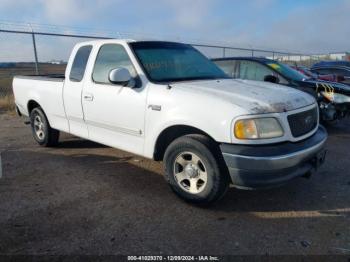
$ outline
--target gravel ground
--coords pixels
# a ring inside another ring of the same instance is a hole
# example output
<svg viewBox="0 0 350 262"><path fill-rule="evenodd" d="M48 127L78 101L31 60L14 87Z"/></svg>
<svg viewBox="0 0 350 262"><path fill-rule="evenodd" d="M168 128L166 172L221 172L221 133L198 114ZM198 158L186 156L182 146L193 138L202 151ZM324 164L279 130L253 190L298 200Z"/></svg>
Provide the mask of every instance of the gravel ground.
<svg viewBox="0 0 350 262"><path fill-rule="evenodd" d="M0 181L0 254L30 254L53 255L89 254L100 255L123 254L127 255L144 254L193 254L238 255L253 254L258 255L267 254L271 255L350 254L350 121L344 121L335 126L327 127L330 135L327 145L328 153L325 165L310 179L299 178L282 187L265 191L243 191L231 188L225 198L210 208L199 208L183 202L172 193L162 177L162 165L131 154L64 134L58 148L41 148L33 140L29 126L24 125L22 120L14 116L0 114L0 148L3 172Z"/></svg>

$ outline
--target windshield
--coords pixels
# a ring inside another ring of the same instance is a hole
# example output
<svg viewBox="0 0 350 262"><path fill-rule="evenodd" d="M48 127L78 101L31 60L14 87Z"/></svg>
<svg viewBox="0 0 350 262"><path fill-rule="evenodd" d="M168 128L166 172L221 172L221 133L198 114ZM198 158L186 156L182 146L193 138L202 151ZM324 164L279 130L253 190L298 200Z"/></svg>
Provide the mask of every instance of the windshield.
<svg viewBox="0 0 350 262"><path fill-rule="evenodd" d="M267 65L278 72L279 73L283 76L292 80L301 81L309 77L296 70L292 68L287 65L277 62L268 62Z"/></svg>
<svg viewBox="0 0 350 262"><path fill-rule="evenodd" d="M230 78L222 70L211 61L190 45L177 43L152 41L148 42L138 42L130 43L130 45L143 67L149 79L156 82L171 82L191 80L200 80L211 79Z"/></svg>

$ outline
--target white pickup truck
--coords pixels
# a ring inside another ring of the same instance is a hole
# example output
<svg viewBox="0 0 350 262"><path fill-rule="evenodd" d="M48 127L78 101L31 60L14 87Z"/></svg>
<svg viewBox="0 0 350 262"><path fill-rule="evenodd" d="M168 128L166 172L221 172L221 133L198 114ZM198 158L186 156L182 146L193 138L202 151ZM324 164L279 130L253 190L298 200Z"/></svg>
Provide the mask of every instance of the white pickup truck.
<svg viewBox="0 0 350 262"><path fill-rule="evenodd" d="M210 203L222 197L231 183L236 187L245 189L266 188L280 185L295 177L310 175L325 159L324 145L328 134L319 123L318 107L313 97L296 89L263 82L231 79L212 62L190 45L179 43L156 41L100 40L76 44L73 50L64 76L16 76L12 82L18 114L29 117L34 138L42 146L53 146L57 144L61 131L159 161L164 161L166 179L176 194L188 201L198 203Z"/></svg>

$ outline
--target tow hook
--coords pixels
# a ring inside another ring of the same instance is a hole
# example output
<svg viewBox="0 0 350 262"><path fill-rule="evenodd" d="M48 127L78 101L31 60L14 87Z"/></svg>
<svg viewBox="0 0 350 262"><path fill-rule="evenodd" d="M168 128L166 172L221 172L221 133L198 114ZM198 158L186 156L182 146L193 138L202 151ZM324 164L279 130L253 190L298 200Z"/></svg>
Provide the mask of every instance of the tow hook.
<svg viewBox="0 0 350 262"><path fill-rule="evenodd" d="M311 171L310 171L306 173L301 177L308 179L311 177L312 173Z"/></svg>
<svg viewBox="0 0 350 262"><path fill-rule="evenodd" d="M319 153L311 160L311 164L312 164L315 170L316 170L324 163L326 158L327 150L324 150ZM306 173L301 177L307 178L307 179L311 177L312 173L311 171L310 171Z"/></svg>

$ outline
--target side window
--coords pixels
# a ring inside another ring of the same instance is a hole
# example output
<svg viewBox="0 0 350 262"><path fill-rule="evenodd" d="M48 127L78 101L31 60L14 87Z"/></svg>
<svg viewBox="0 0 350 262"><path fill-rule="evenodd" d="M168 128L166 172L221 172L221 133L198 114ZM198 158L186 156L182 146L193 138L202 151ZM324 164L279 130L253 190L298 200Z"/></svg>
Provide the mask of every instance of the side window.
<svg viewBox="0 0 350 262"><path fill-rule="evenodd" d="M253 61L241 61L239 70L239 74L240 78L244 79L260 81L264 81L264 77L268 75L276 75L273 71L265 66Z"/></svg>
<svg viewBox="0 0 350 262"><path fill-rule="evenodd" d="M75 56L71 69L69 79L72 81L79 82L83 79L88 59L90 55L92 48L92 46L88 45L90 46L83 46L79 48Z"/></svg>
<svg viewBox="0 0 350 262"><path fill-rule="evenodd" d="M95 65L93 70L92 77L95 82L102 83L110 83L108 77L111 70L117 68L124 68L128 69L132 77L136 77L136 72L130 59L126 51L123 46L116 44L104 44L100 49L96 59Z"/></svg>
<svg viewBox="0 0 350 262"><path fill-rule="evenodd" d="M334 74L344 76L350 76L350 71L343 69L334 69Z"/></svg>
<svg viewBox="0 0 350 262"><path fill-rule="evenodd" d="M253 80L260 81L264 81L264 77L267 75L276 75L273 71L265 66L253 61L247 61L241 60L240 65L239 73L239 77L243 79Z"/></svg>
<svg viewBox="0 0 350 262"><path fill-rule="evenodd" d="M332 70L327 68L322 68L318 69L313 70L319 74L325 74L323 75L328 74L334 74L336 73Z"/></svg>
<svg viewBox="0 0 350 262"><path fill-rule="evenodd" d="M235 78L237 78L236 69L236 60L221 60L215 62L228 76Z"/></svg>

